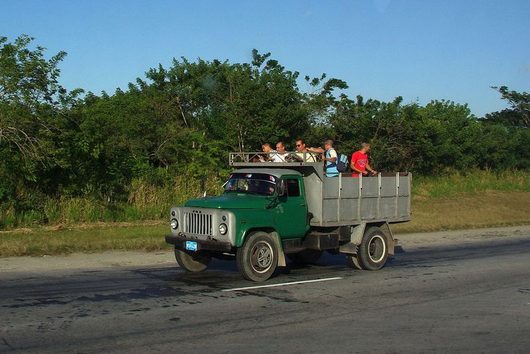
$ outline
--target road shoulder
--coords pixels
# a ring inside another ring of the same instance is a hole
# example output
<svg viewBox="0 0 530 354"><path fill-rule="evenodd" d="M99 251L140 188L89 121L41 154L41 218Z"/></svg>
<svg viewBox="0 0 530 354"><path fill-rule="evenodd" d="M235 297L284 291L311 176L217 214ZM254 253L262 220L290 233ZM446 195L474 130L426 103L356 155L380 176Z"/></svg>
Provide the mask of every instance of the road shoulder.
<svg viewBox="0 0 530 354"><path fill-rule="evenodd" d="M56 270L97 269L107 268L151 266L176 264L172 251L143 252L139 251L107 251L98 253L76 253L67 255L31 257L27 256L15 257L6 257L0 258L0 273L33 272ZM394 236L399 239L399 245L405 250L453 246L478 242L490 242L502 240L508 240L530 239L530 225L522 226L495 228L420 233L398 234Z"/></svg>

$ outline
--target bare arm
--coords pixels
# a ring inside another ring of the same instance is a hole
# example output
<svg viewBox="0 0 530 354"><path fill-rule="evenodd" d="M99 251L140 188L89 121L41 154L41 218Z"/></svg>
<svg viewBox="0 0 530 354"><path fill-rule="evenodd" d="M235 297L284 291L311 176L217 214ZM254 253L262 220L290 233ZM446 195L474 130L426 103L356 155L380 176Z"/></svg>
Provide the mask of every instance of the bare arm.
<svg viewBox="0 0 530 354"><path fill-rule="evenodd" d="M362 171L361 171L354 166L354 162L352 162L351 161L350 166L352 170L352 171L356 172L360 174L362 174Z"/></svg>
<svg viewBox="0 0 530 354"><path fill-rule="evenodd" d="M307 148L307 151L315 153L317 153L321 154L325 152L325 150L319 147L317 148Z"/></svg>
<svg viewBox="0 0 530 354"><path fill-rule="evenodd" d="M366 169L370 172L375 175L376 173L377 175L377 171L376 171L371 167L369 163L366 164Z"/></svg>

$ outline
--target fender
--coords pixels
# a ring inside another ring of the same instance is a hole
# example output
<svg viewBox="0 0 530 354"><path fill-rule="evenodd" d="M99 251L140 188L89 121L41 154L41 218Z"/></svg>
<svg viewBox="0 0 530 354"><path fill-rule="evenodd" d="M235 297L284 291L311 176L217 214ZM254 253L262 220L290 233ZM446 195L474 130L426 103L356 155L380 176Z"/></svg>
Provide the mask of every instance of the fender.
<svg viewBox="0 0 530 354"><path fill-rule="evenodd" d="M272 237L273 236L279 251L278 258L278 266L286 267L286 260L282 245L281 241L280 243L280 238L278 233L274 231L275 232L271 232Z"/></svg>

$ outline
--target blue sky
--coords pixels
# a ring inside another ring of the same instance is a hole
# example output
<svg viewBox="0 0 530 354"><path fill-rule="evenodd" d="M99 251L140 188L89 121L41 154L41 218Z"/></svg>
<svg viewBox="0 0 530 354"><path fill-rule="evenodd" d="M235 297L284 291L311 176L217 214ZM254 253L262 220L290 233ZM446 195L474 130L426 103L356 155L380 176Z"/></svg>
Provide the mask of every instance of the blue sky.
<svg viewBox="0 0 530 354"><path fill-rule="evenodd" d="M69 89L80 87L98 93L102 90L112 92L118 87L126 88L127 83L143 76L145 71L161 63L167 66L173 57L213 59L227 59L233 62L249 61L252 48L271 53L281 64L304 75L316 76L323 72L346 81L349 85L348 95L389 100L400 95L408 102L426 103L432 99L449 99L459 103L467 103L477 116L507 107L490 85L505 85L520 91L530 91L530 1L502 0L368 0L318 1L270 0L265 2L216 0L173 1L123 0L108 1L90 0L0 0L0 36L6 36L11 40L23 33L36 37L36 43L47 48L50 55L62 49L69 54L61 66L61 82Z"/></svg>

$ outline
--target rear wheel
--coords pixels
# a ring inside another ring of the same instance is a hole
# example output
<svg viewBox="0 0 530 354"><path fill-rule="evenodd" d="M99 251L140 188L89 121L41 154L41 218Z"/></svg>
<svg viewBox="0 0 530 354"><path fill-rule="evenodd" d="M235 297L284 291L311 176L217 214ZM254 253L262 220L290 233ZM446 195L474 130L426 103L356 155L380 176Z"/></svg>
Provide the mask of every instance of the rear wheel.
<svg viewBox="0 0 530 354"><path fill-rule="evenodd" d="M255 232L249 235L248 235L242 247L237 250L236 259L238 268L243 277L248 280L259 282L269 279L273 274L277 267L278 261L278 247L272 235L264 232Z"/></svg>
<svg viewBox="0 0 530 354"><path fill-rule="evenodd" d="M212 257L209 254L202 252L189 253L175 248L175 256L176 260L180 267L184 269L189 272L200 272L204 271L207 267Z"/></svg>
<svg viewBox="0 0 530 354"><path fill-rule="evenodd" d="M358 263L364 270L379 270L384 266L388 258L388 242L386 237L379 227L370 227L365 232L361 242L357 256Z"/></svg>

